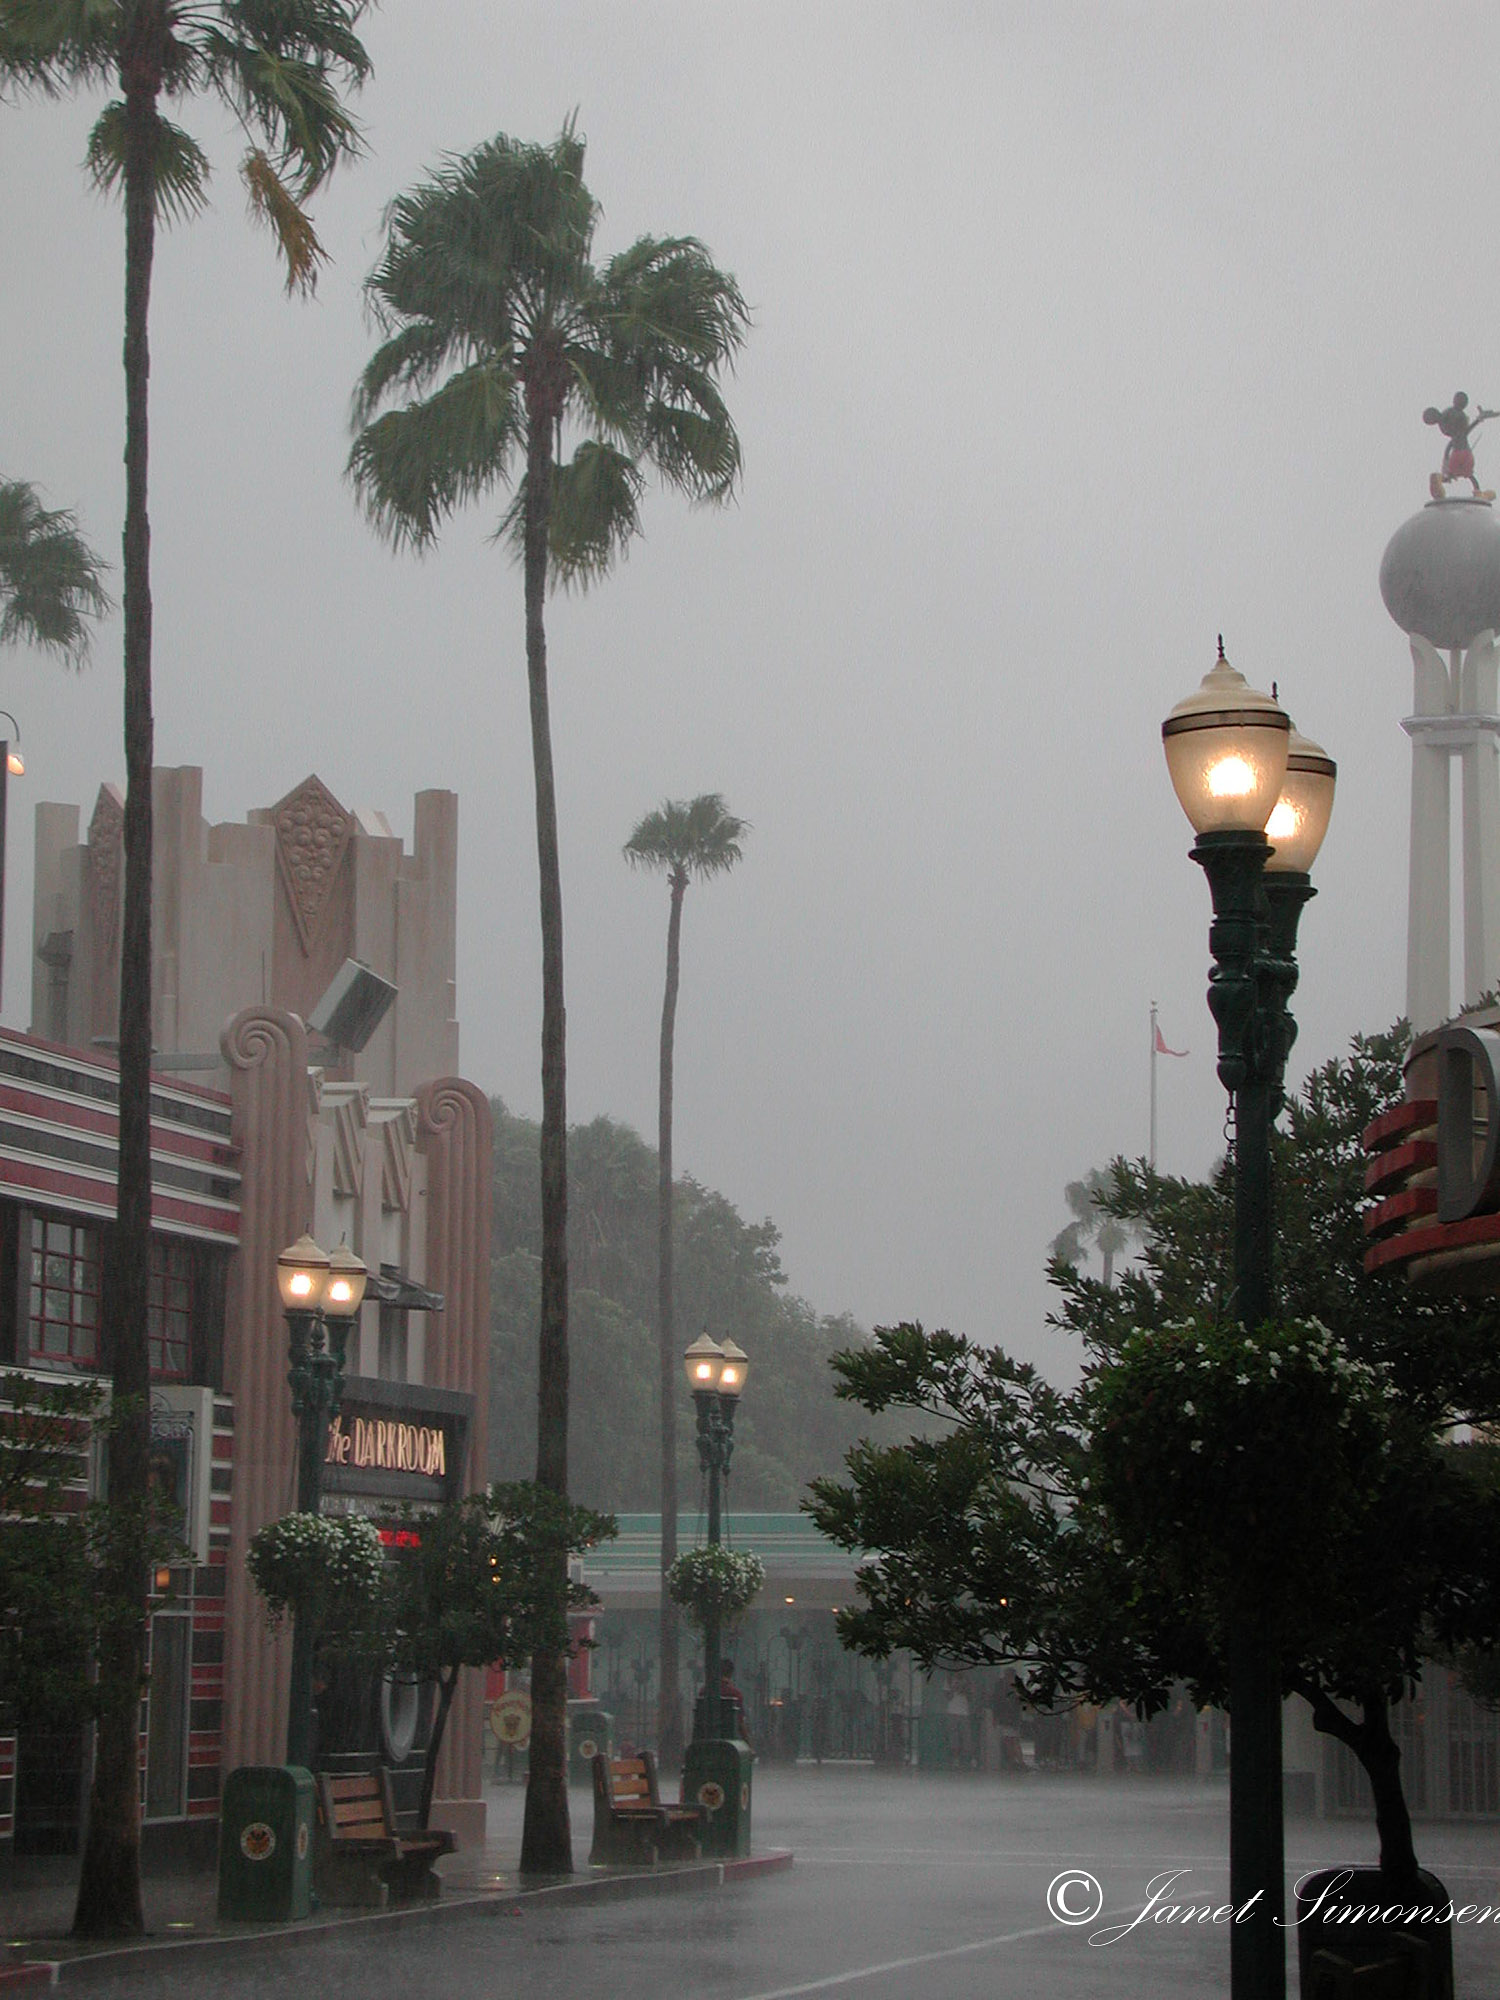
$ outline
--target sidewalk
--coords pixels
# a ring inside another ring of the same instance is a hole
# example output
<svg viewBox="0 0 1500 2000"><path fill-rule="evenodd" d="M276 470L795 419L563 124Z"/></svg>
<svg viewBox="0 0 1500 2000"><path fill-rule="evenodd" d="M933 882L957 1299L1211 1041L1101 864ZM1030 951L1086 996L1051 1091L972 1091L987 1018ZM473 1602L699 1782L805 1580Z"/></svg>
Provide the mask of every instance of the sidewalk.
<svg viewBox="0 0 1500 2000"><path fill-rule="evenodd" d="M143 1969L163 1970L210 1962L249 1947L261 1950L292 1947L309 1934L435 1924L460 1916L530 1905L706 1891L792 1867L790 1850L767 1851L742 1860L708 1861L652 1868L589 1868L590 1798L580 1787L571 1792L576 1873L572 1877L520 1879L518 1869L523 1789L502 1785L488 1790L489 1832L485 1845L444 1858L435 1865L444 1885L441 1900L380 1910L323 1909L307 1920L270 1926L219 1922L216 1909L217 1881L213 1870L146 1871L142 1890L149 1936L124 1946L76 1943L68 1937L76 1883L77 1860L15 1860L0 1870L0 1993L61 1985L76 1988Z"/></svg>

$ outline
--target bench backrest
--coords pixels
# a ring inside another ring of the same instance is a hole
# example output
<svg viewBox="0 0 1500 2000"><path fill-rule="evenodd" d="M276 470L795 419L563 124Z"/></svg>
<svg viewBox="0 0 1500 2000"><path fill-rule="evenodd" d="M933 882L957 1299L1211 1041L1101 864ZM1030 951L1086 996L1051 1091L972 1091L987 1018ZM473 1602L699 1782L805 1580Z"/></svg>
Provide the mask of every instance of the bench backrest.
<svg viewBox="0 0 1500 2000"><path fill-rule="evenodd" d="M331 1839L393 1838L394 1828L387 1776L383 1769L367 1773L346 1775L320 1774L318 1780L325 1824Z"/></svg>
<svg viewBox="0 0 1500 2000"><path fill-rule="evenodd" d="M660 1810L660 1799L654 1758L649 1751L630 1758L608 1759L601 1753L593 1759L596 1798L615 1809L648 1808Z"/></svg>

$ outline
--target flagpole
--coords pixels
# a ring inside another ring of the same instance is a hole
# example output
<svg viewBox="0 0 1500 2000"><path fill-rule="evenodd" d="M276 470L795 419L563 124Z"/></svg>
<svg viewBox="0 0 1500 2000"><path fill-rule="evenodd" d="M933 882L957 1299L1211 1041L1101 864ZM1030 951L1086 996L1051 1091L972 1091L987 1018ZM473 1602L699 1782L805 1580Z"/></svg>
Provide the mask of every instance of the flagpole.
<svg viewBox="0 0 1500 2000"><path fill-rule="evenodd" d="M1148 1165L1151 1171L1155 1172L1157 1149L1157 1049L1158 1043L1157 1004L1153 999L1150 1005L1150 1106Z"/></svg>

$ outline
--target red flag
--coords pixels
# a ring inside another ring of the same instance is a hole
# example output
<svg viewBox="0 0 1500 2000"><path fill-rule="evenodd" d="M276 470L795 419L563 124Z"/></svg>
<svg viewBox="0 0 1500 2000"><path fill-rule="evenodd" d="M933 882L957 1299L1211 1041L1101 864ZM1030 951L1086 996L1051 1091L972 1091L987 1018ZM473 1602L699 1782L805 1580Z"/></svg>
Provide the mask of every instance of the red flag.
<svg viewBox="0 0 1500 2000"><path fill-rule="evenodd" d="M1170 1048L1165 1042L1158 1025L1155 1029L1155 1036L1154 1045L1156 1053L1169 1056L1182 1058L1187 1056L1190 1052L1186 1051L1180 1051Z"/></svg>

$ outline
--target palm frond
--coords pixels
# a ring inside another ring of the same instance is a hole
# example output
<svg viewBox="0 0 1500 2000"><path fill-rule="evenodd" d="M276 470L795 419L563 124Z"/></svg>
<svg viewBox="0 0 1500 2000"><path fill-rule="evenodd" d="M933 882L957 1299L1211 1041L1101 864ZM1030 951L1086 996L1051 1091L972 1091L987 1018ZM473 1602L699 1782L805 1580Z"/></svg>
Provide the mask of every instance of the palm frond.
<svg viewBox="0 0 1500 2000"><path fill-rule="evenodd" d="M590 439L579 445L571 460L554 469L549 522L549 566L554 582L582 587L603 576L640 531L639 503L645 483L631 456L606 443Z"/></svg>
<svg viewBox="0 0 1500 2000"><path fill-rule="evenodd" d="M452 336L428 319L410 321L384 341L362 373L351 404L351 423L356 429L376 415L387 394L396 387L417 393L429 387L443 367L452 361L466 365L475 358L465 342L457 353Z"/></svg>
<svg viewBox="0 0 1500 2000"><path fill-rule="evenodd" d="M519 400L514 377L496 362L483 360L453 376L429 398L388 412L365 426L357 435L346 467L370 519L395 544L423 548L431 543L442 520L456 507L507 476L508 463L519 436Z"/></svg>
<svg viewBox="0 0 1500 2000"><path fill-rule="evenodd" d="M152 170L154 204L157 216L168 223L189 220L206 206L210 163L200 146L186 131L157 113ZM105 106L90 132L86 156L87 169L100 191L114 192L123 182L126 145L126 118L124 101L116 99Z"/></svg>
<svg viewBox="0 0 1500 2000"><path fill-rule="evenodd" d="M521 144L502 135L459 158L449 157L430 181L392 201L385 214L386 249L367 283L367 296L378 323L388 329L424 317L466 337L478 346L495 347L518 340L521 327L537 328L555 302L566 302L593 281L587 258L598 211L581 179L582 145L565 134L550 147Z"/></svg>
<svg viewBox="0 0 1500 2000"><path fill-rule="evenodd" d="M286 265L286 289L289 295L297 290L309 295L315 290L319 267L328 257L316 235L310 216L276 171L264 151L252 147L241 164L241 174L248 192L251 213L270 227Z"/></svg>
<svg viewBox="0 0 1500 2000"><path fill-rule="evenodd" d="M7 84L53 96L111 77L117 68L119 0L0 0L0 92Z"/></svg>
<svg viewBox="0 0 1500 2000"><path fill-rule="evenodd" d="M341 100L340 91L358 87L369 70L368 58L351 32L346 39L359 58L331 61L309 35L292 32L289 25L307 14L349 15L349 8L309 7L301 0L294 6L224 9L232 24L231 32L211 28L203 37L209 75L215 87L250 129L262 133L280 178L291 184L299 201L305 200L325 181L340 161L364 150L360 128ZM261 22L259 36L248 37L237 18L249 13L280 18Z"/></svg>
<svg viewBox="0 0 1500 2000"><path fill-rule="evenodd" d="M722 794L702 794L690 801L667 800L639 821L622 851L629 865L709 878L732 869L742 858L744 836L751 830L749 822L729 812Z"/></svg>
<svg viewBox="0 0 1500 2000"><path fill-rule="evenodd" d="M112 608L102 583L105 566L82 538L72 510L45 510L34 489L25 482L0 479L0 643L31 642L62 655L74 667L85 663L89 641L88 620L102 617Z"/></svg>
<svg viewBox="0 0 1500 2000"><path fill-rule="evenodd" d="M717 269L697 239L644 237L610 261L601 275L590 318L604 364L590 372L590 386L601 413L653 464L664 479L697 502L721 502L732 496L741 468L740 442L714 378L735 359L749 325L749 311L735 279Z"/></svg>
<svg viewBox="0 0 1500 2000"><path fill-rule="evenodd" d="M742 464L739 438L725 405L705 376L691 384L691 401L652 400L647 409L643 450L665 480L699 503L720 503L730 498L738 482Z"/></svg>
<svg viewBox="0 0 1500 2000"><path fill-rule="evenodd" d="M612 347L639 360L650 371L661 356L673 364L690 363L715 369L732 364L750 326L749 310L735 278L716 269L704 245L692 237L661 239L647 236L609 261L600 275L598 314Z"/></svg>

